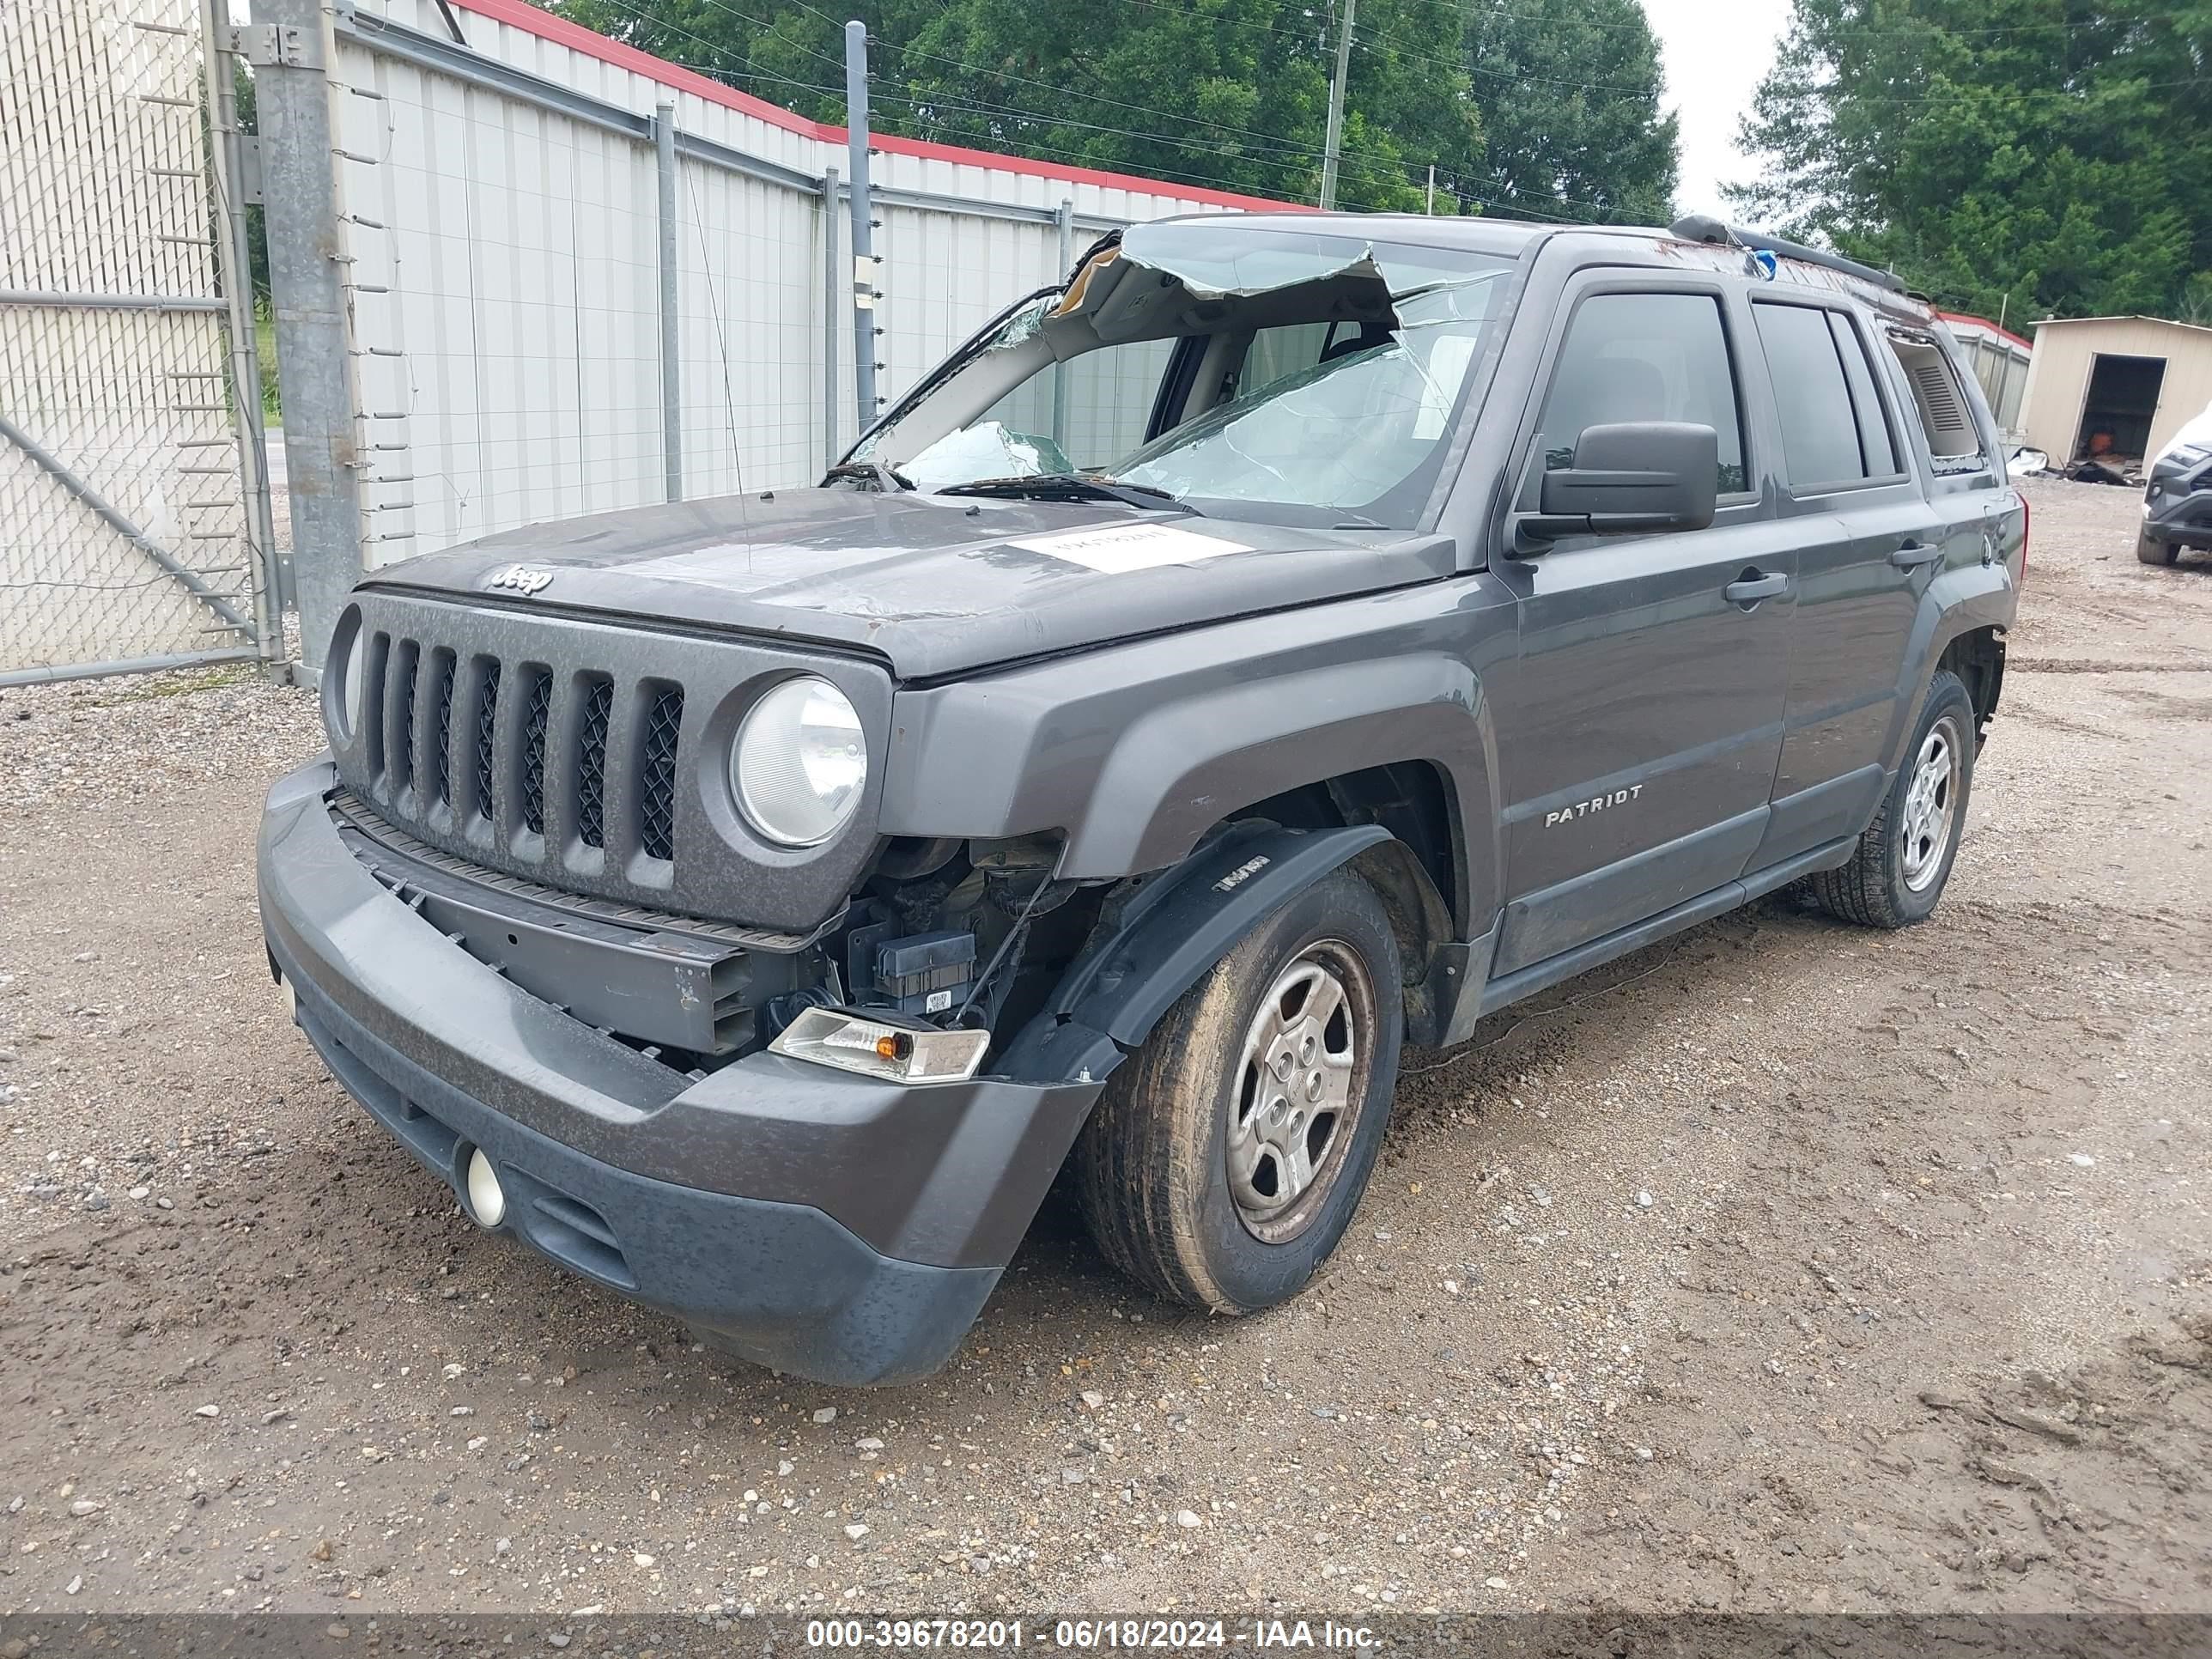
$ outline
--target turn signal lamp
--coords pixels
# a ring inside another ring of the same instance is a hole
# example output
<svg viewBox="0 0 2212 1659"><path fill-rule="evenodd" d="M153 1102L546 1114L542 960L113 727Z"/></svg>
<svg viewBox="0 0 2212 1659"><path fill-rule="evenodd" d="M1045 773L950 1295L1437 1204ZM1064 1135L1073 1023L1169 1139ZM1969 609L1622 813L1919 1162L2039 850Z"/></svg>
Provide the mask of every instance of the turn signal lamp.
<svg viewBox="0 0 2212 1659"><path fill-rule="evenodd" d="M769 1045L769 1052L902 1084L921 1084L964 1080L975 1074L990 1042L988 1030L945 1030L896 1026L834 1008L805 1009Z"/></svg>

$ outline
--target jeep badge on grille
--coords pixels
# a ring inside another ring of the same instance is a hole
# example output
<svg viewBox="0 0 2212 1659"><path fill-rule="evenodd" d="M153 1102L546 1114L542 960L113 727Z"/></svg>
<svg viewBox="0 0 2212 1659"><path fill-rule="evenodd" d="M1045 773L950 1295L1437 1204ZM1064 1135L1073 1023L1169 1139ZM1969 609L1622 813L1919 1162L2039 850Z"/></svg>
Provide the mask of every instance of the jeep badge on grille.
<svg viewBox="0 0 2212 1659"><path fill-rule="evenodd" d="M552 572L515 563L505 568L491 576L486 583L487 589L509 589L528 596L534 595L550 585L554 578Z"/></svg>

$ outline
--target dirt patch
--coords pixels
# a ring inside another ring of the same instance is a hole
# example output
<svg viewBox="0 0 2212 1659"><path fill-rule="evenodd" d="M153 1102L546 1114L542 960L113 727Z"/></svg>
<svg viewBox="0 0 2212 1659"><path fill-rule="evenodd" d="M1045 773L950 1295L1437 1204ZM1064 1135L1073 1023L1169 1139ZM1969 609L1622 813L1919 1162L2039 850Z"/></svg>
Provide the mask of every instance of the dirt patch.
<svg viewBox="0 0 2212 1659"><path fill-rule="evenodd" d="M2135 562L2129 492L2039 484L2025 611L1953 886L1932 922L1893 936L1838 927L1783 899L1721 919L1500 1016L1458 1054L1412 1055L1382 1166L1342 1253L1308 1297L1267 1317L1219 1322L1158 1305L1113 1277L1064 1212L1048 1212L951 1368L919 1388L866 1394L798 1384L693 1351L679 1331L486 1236L336 1088L283 1013L268 981L252 901L252 835L264 783L319 744L307 700L248 683L60 686L0 698L0 1612L119 1610L1081 1609L2212 1609L2208 1372L2212 981L2212 740L2186 677L2212 662L2212 582Z"/></svg>

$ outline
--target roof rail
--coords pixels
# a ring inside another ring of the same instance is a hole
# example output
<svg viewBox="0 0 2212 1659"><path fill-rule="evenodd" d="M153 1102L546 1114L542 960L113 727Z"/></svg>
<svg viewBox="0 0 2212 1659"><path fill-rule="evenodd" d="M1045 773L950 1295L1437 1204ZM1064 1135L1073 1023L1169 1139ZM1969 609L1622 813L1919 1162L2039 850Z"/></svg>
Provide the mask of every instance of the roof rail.
<svg viewBox="0 0 2212 1659"><path fill-rule="evenodd" d="M1833 252L1811 247L1754 230L1731 226L1708 216L1691 215L1678 220L1669 228L1672 234L1684 240L1723 246L1734 246L1829 268L1900 295L1908 292L1904 281L1891 272L1883 271Z"/></svg>

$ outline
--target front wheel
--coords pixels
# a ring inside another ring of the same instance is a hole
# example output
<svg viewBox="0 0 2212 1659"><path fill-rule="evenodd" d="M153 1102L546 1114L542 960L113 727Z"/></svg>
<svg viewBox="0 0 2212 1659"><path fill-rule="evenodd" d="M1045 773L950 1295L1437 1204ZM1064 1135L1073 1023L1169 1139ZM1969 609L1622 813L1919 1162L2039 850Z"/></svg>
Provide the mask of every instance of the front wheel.
<svg viewBox="0 0 2212 1659"><path fill-rule="evenodd" d="M2181 550L2179 544L2162 540L2146 530L2139 532L2136 548L2136 556L2141 562L2151 565L2169 565L2177 562Z"/></svg>
<svg viewBox="0 0 2212 1659"><path fill-rule="evenodd" d="M1173 1006L1133 1057L1115 1071L1076 1145L1076 1191L1089 1228L1104 1255L1122 1272L1165 1298L1231 1315L1260 1310L1295 1296L1333 1250L1352 1218L1376 1160L1394 1093L1404 1018L1398 950L1379 898L1361 878L1340 870L1276 909Z"/></svg>
<svg viewBox="0 0 2212 1659"><path fill-rule="evenodd" d="M1903 763L1848 864L1810 877L1808 889L1819 907L1842 920L1887 929L1900 928L1923 920L1933 912L1948 880L1965 823L1976 751L1974 708L1961 681L1948 671L1937 671L1931 681L1921 717Z"/></svg>

